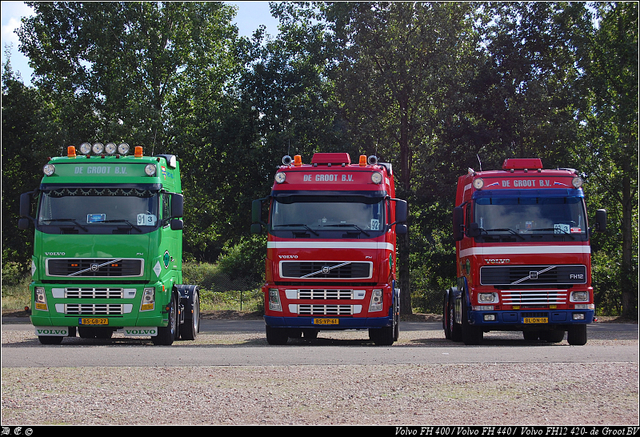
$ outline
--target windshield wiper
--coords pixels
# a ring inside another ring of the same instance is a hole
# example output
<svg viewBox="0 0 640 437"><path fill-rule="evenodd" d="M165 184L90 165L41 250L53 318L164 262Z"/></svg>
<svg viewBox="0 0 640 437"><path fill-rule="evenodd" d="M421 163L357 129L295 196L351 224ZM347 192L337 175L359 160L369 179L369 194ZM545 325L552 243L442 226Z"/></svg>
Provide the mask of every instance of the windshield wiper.
<svg viewBox="0 0 640 437"><path fill-rule="evenodd" d="M332 224L324 226L326 227L353 227L355 228L362 233L363 233L367 236L370 236L370 234L355 224L351 224L343 223L345 224L340 223L342 224Z"/></svg>
<svg viewBox="0 0 640 437"><path fill-rule="evenodd" d="M77 226L86 232L88 231L88 229L78 222L76 219L72 218L53 218L51 219L41 220L43 221L50 222L65 221L74 223Z"/></svg>
<svg viewBox="0 0 640 437"><path fill-rule="evenodd" d="M125 219L116 219L112 220L106 220L98 222L100 223L124 223L128 224L131 228L135 229L139 232L141 232L141 230L140 228L129 221Z"/></svg>
<svg viewBox="0 0 640 437"><path fill-rule="evenodd" d="M554 231L554 235L557 235L559 230L561 235L566 235L570 236L573 240L575 240L575 236L574 236L569 232L561 228L536 228L538 229L533 229L533 231Z"/></svg>
<svg viewBox="0 0 640 437"><path fill-rule="evenodd" d="M480 228L480 230L488 233L489 232L493 231L500 232L507 231L511 233L512 234L517 236L523 240L525 240L525 238L521 235L512 229L510 228L500 228L488 229Z"/></svg>
<svg viewBox="0 0 640 437"><path fill-rule="evenodd" d="M319 233L318 233L307 225L305 224L285 224L281 225L277 225L273 227L275 228L278 227L302 227L306 229L311 232L317 236L319 236Z"/></svg>

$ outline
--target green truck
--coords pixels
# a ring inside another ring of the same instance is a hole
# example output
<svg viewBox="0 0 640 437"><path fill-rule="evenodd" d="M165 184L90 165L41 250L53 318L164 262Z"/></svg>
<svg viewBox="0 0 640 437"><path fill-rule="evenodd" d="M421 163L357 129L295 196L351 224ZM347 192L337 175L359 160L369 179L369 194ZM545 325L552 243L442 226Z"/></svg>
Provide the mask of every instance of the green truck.
<svg viewBox="0 0 640 437"><path fill-rule="evenodd" d="M31 270L31 321L41 344L60 344L65 337L110 338L116 330L122 330L126 337L150 337L155 345L170 345L177 339L195 340L200 326L200 303L198 286L182 284L182 229L183 201L179 164L175 155L144 156L142 147L135 147L131 156L128 144L82 143L77 152L75 146L68 146L67 156L53 158L43 167L44 176L39 187L33 191L21 195L19 229L28 229L33 222L35 229Z"/></svg>

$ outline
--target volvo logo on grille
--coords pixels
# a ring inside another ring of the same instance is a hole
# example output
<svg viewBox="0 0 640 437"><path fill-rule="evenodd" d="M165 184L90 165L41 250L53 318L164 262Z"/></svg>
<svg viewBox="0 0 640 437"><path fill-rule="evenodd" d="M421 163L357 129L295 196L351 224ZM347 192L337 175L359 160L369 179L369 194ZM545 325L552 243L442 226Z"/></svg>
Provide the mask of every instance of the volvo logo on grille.
<svg viewBox="0 0 640 437"><path fill-rule="evenodd" d="M328 274L330 271L330 267L326 266L323 266L322 269L322 273L324 274Z"/></svg>
<svg viewBox="0 0 640 437"><path fill-rule="evenodd" d="M99 269L99 265L95 263L92 263L90 267L90 270L93 272L97 272Z"/></svg>
<svg viewBox="0 0 640 437"><path fill-rule="evenodd" d="M537 280L538 278L538 272L536 271L530 271L529 274L529 279L533 280Z"/></svg>

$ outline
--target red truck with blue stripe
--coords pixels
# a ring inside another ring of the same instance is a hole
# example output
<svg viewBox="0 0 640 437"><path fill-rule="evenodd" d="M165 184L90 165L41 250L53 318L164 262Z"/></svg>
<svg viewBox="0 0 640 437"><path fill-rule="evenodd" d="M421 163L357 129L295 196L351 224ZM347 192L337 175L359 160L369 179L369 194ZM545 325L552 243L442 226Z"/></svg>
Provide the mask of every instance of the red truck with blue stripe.
<svg viewBox="0 0 640 437"><path fill-rule="evenodd" d="M590 239L592 231L604 231L606 226L606 210L597 210L594 230L589 229L582 185L583 180L574 169L543 169L540 158L506 159L501 170L479 171L469 170L467 174L459 177L453 219L453 232L456 243L457 285L444 293L443 312L443 328L447 338L467 344L481 344L484 331L522 331L525 340L560 342L567 331L567 342L572 345L584 345L587 341L587 325L593 321L595 312L594 291L591 282L591 252Z"/></svg>
<svg viewBox="0 0 640 437"><path fill-rule="evenodd" d="M278 168L270 195L266 198L255 200L252 206L252 233L259 233L265 226L268 233L265 285L264 285L266 337L269 344L286 344L289 338L315 339L321 330L368 329L370 339L379 345L391 345L399 336L399 291L396 275L396 234L406 233L407 202L395 197L394 177L391 164L379 163L376 157L361 155L357 163L352 163L348 153L315 153L310 164L303 164L300 155L284 157L282 166ZM269 204L269 215L266 222L262 221L262 204Z"/></svg>

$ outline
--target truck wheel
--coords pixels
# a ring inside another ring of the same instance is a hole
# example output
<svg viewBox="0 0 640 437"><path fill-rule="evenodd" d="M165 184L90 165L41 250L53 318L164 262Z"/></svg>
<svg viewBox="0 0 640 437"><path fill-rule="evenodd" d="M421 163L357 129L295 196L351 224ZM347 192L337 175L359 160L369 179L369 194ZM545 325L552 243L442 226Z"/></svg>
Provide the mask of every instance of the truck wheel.
<svg viewBox="0 0 640 437"><path fill-rule="evenodd" d="M172 293L169 312L168 317L168 325L165 327L158 327L158 334L154 337L152 339L154 345L171 345L175 339L178 331L178 327L177 322L178 322L177 305L176 297L175 293Z"/></svg>
<svg viewBox="0 0 640 437"><path fill-rule="evenodd" d="M564 338L564 330L560 329L552 329L554 330L542 331L540 334L540 339L544 340L551 343L556 343L561 342Z"/></svg>
<svg viewBox="0 0 640 437"><path fill-rule="evenodd" d="M372 341L378 346L388 346L394 344L394 327L385 327L381 328L369 329L369 336Z"/></svg>
<svg viewBox="0 0 640 437"><path fill-rule="evenodd" d="M200 327L200 309L199 292L196 286L193 290L187 305L185 307L185 311L184 324L180 326L180 335L182 339L189 340L195 340Z"/></svg>
<svg viewBox="0 0 640 437"><path fill-rule="evenodd" d="M567 340L570 345L583 345L587 343L587 328L586 324L582 324L576 325L570 327L567 334Z"/></svg>
<svg viewBox="0 0 640 437"><path fill-rule="evenodd" d="M61 336L38 336L38 339L41 344L46 345L58 345L62 343L63 337Z"/></svg>
<svg viewBox="0 0 640 437"><path fill-rule="evenodd" d="M462 334L462 340L465 345L478 345L482 343L483 335L482 329L472 325L468 321L466 311L463 306Z"/></svg>
<svg viewBox="0 0 640 437"><path fill-rule="evenodd" d="M288 333L286 329L278 328L274 328L267 325L266 328L266 337L268 344L273 345L285 345L288 340Z"/></svg>
<svg viewBox="0 0 640 437"><path fill-rule="evenodd" d="M523 334L524 340L529 341L536 341L538 340L540 335L540 331L536 331L526 330L527 331L523 331Z"/></svg>
<svg viewBox="0 0 640 437"><path fill-rule="evenodd" d="M449 335L447 338L455 342L460 342L462 339L461 325L456 323L455 322L455 309L454 300L451 296L446 303L445 308L445 312L443 316L443 322L446 323L445 330L445 336L448 330Z"/></svg>

